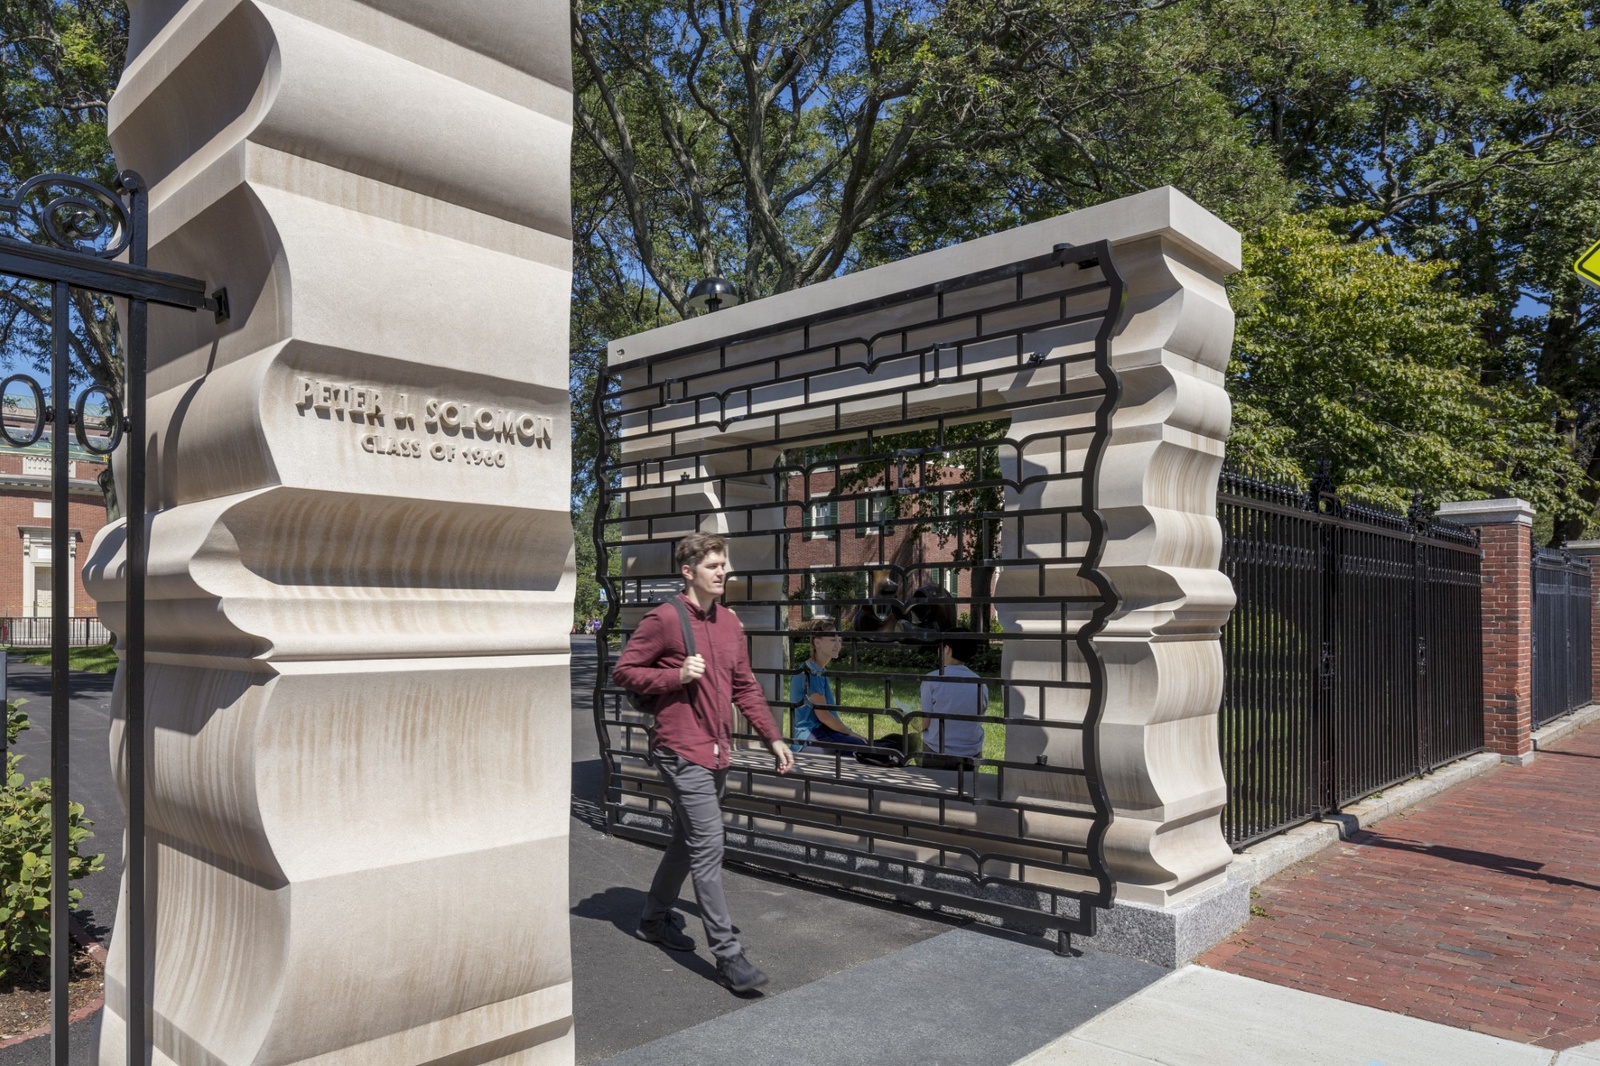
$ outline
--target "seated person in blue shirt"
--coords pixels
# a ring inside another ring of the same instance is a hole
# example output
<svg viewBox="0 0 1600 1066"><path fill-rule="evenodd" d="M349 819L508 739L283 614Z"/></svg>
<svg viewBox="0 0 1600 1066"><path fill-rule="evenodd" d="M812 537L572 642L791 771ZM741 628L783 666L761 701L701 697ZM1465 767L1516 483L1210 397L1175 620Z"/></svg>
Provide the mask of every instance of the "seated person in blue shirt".
<svg viewBox="0 0 1600 1066"><path fill-rule="evenodd" d="M921 765L930 769L974 769L975 758L981 755L985 736L983 723L974 719L986 715L988 704L987 687L967 665L984 647L985 641L964 627L956 627L943 634L940 645L941 667L927 674L920 687L921 707L926 716L922 721L924 754L920 760ZM971 718L942 718L940 714L975 716Z"/></svg>
<svg viewBox="0 0 1600 1066"><path fill-rule="evenodd" d="M791 679L788 698L792 708L794 751L803 750L805 745L816 743L866 745L866 740L848 729L832 708L838 703L831 681L826 672L828 664L840 654L843 642L836 623L832 618L816 617L805 623L801 629L811 635L811 655Z"/></svg>

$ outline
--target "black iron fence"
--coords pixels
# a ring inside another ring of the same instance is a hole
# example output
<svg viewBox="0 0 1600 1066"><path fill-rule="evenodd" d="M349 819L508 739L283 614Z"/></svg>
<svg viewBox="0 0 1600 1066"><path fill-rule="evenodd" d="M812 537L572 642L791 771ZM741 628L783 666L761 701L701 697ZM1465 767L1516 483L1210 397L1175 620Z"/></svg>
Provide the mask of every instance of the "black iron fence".
<svg viewBox="0 0 1600 1066"><path fill-rule="evenodd" d="M1222 635L1226 671L1219 735L1230 796L1222 824L1229 843L1241 847L1483 748L1480 630L1481 556L1474 533L1416 512L1401 515L1340 501L1328 485L1309 491L1229 472L1223 475L1217 512L1224 531L1223 569L1233 581L1238 603Z"/></svg>
<svg viewBox="0 0 1600 1066"><path fill-rule="evenodd" d="M683 587L671 564L672 543L695 529L725 534L734 571L725 596L742 620L755 673L781 730L802 748L795 771L780 779L747 723L739 722L726 810L732 860L886 896L956 907L1065 933L1094 931L1094 912L1113 898L1102 842L1112 815L1099 777L1097 728L1105 697L1104 669L1092 642L1116 601L1098 566L1105 531L1096 504L1098 469L1118 391L1108 349L1122 307L1122 284L1104 244L1059 250L1012 267L961 277L623 364L596 399L603 443L595 548L610 608L600 632L595 718L606 771L602 805L610 832L663 843L670 806L648 758L650 718L630 706L609 670L646 609ZM827 664L828 707L863 744L813 739L802 665L812 650L804 624L823 614L845 631L841 658ZM940 633L965 624L987 648L963 672L939 666ZM944 705L928 695L934 680L959 691Z"/></svg>
<svg viewBox="0 0 1600 1066"><path fill-rule="evenodd" d="M1532 564L1533 655L1532 686L1532 719L1536 728L1591 702L1591 563L1560 550L1535 549Z"/></svg>
<svg viewBox="0 0 1600 1066"><path fill-rule="evenodd" d="M29 647L46 648L52 645L54 620L51 616L33 617L0 617L0 644L12 647ZM67 622L67 647L92 647L110 643L115 637L97 617L68 617Z"/></svg>

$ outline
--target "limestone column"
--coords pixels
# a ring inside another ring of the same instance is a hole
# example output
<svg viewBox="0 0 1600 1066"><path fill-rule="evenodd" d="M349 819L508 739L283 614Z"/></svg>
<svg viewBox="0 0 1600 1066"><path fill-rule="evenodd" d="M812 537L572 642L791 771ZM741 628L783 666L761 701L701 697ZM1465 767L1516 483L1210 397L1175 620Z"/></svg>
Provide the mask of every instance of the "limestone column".
<svg viewBox="0 0 1600 1066"><path fill-rule="evenodd" d="M128 64L110 111L116 157L151 184L151 265L226 285L233 317L219 328L208 316L152 315L148 439L150 528L148 808L154 1063L569 1063L572 1059L567 853L569 767L568 634L573 585L567 380L570 90L567 8L551 2L399 0L133 0ZM124 1062L127 906L113 936L100 1062ZM97 539L86 575L109 624L121 632L121 526ZM124 736L118 719L110 743L120 763Z"/></svg>
<svg viewBox="0 0 1600 1066"><path fill-rule="evenodd" d="M1482 563L1482 654L1485 746L1508 762L1523 765L1533 762L1532 717L1532 524L1535 513L1531 504L1518 498L1442 503L1438 517L1477 530L1484 555Z"/></svg>
<svg viewBox="0 0 1600 1066"><path fill-rule="evenodd" d="M1216 493L1232 407L1224 387L1235 319L1222 280L1239 268L1239 235L1185 201L1161 231L1113 245L1117 269L1128 280L1127 319L1111 350L1123 390L1100 471L1100 507L1108 528L1102 569L1116 588L1121 603L1095 644L1106 664L1108 695L1100 732L1103 774L1115 817L1106 837L1106 855L1117 881L1117 907L1100 922L1103 945L1174 966L1194 956L1240 925L1248 915L1247 886L1225 878L1233 856L1219 825L1228 794L1217 741L1223 677L1220 631L1235 603L1231 584L1219 568L1223 537L1216 515Z"/></svg>

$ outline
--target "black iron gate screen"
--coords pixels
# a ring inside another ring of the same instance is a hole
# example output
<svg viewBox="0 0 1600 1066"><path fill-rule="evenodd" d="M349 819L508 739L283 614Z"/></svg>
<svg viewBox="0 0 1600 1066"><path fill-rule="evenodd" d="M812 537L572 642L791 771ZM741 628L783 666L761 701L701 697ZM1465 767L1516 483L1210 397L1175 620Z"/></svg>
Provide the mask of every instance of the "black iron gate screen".
<svg viewBox="0 0 1600 1066"><path fill-rule="evenodd" d="M1124 290L1104 243L1052 254L617 365L596 400L603 445L595 533L599 577L610 607L602 625L595 716L606 772L603 801L609 830L661 843L671 808L647 756L647 720L610 681L609 666L645 611L683 587L670 562L674 542L693 530L724 534L733 571L724 597L744 624L752 663L776 721L791 739L813 725L793 713L806 696L803 677L814 625L842 629L842 652L826 666L825 716L860 741L800 741L795 772L780 778L749 725L736 718L737 743L725 812L733 861L897 898L943 905L1065 933L1094 931L1094 909L1112 901L1101 841L1111 816L1098 772L1096 732L1106 688L1092 639L1116 603L1098 565L1104 536L1094 491L1118 389L1108 356ZM941 663L942 636L972 672Z"/></svg>

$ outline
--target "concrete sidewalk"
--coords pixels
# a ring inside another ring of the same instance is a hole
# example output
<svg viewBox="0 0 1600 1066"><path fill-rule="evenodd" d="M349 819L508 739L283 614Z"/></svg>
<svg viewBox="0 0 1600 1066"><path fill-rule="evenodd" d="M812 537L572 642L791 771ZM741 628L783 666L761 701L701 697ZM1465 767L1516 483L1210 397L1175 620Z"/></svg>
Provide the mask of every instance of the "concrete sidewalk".
<svg viewBox="0 0 1600 1066"><path fill-rule="evenodd" d="M1198 966L1187 966L1022 1060L1017 1066L1439 1066L1600 1066L1600 1042L1560 1052L1338 1000Z"/></svg>

